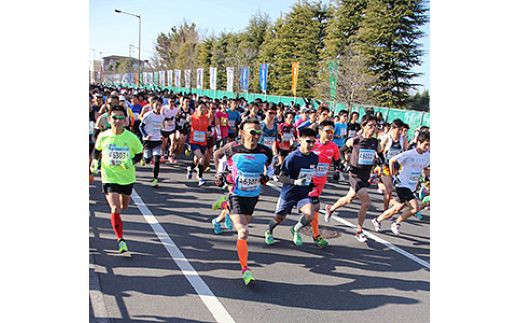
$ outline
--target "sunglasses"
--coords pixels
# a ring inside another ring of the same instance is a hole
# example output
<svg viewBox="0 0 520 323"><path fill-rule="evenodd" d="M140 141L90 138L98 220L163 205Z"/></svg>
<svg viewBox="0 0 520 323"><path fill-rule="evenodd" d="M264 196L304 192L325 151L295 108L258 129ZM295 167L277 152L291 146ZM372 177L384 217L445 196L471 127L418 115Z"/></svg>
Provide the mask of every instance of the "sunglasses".
<svg viewBox="0 0 520 323"><path fill-rule="evenodd" d="M311 144L315 143L315 140L311 139L306 139L305 142L309 144L310 144L313 143Z"/></svg>
<svg viewBox="0 0 520 323"><path fill-rule="evenodd" d="M334 133L334 129L324 129L323 131L327 132L328 133Z"/></svg>
<svg viewBox="0 0 520 323"><path fill-rule="evenodd" d="M278 113L276 112L270 112L267 114L271 115L275 115Z"/></svg>
<svg viewBox="0 0 520 323"><path fill-rule="evenodd" d="M125 120L125 117L123 116L113 115L111 116L113 120Z"/></svg>
<svg viewBox="0 0 520 323"><path fill-rule="evenodd" d="M367 124L366 126L370 128L375 128L376 126L376 124Z"/></svg>
<svg viewBox="0 0 520 323"><path fill-rule="evenodd" d="M254 136L255 135L261 136L262 135L262 131L260 130L253 130L255 129L249 131L250 135Z"/></svg>

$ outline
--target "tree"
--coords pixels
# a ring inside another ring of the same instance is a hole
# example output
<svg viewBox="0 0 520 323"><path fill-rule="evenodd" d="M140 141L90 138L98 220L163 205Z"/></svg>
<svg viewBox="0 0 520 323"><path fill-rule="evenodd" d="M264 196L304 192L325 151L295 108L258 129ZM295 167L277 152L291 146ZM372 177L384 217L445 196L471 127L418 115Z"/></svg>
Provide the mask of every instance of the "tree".
<svg viewBox="0 0 520 323"><path fill-rule="evenodd" d="M118 74L122 74L132 72L133 70L133 60L129 58L123 58L125 59L120 60L117 62L116 63L115 70Z"/></svg>
<svg viewBox="0 0 520 323"><path fill-rule="evenodd" d="M410 83L412 79L420 75L412 71L413 67L421 63L421 57L423 53L417 40L424 35L420 28L428 19L425 14L427 10L424 6L425 0L368 0L364 18L356 38L356 51L367 58L370 72L378 78L373 91L373 97L378 104L389 107L403 108L407 102L409 89L417 85Z"/></svg>

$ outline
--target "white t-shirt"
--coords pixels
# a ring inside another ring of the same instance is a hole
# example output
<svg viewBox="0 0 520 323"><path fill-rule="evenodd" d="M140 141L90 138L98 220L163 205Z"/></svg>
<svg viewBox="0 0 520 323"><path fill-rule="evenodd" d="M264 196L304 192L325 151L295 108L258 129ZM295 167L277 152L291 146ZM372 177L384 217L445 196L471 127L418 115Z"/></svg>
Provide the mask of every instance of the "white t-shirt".
<svg viewBox="0 0 520 323"><path fill-rule="evenodd" d="M402 171L398 174L397 179L395 186L398 187L402 187L410 189L413 193L416 190L419 179L424 168L430 165L430 152L424 152L423 154L419 154L416 149L412 149L404 152L394 157L397 161L402 167Z"/></svg>
<svg viewBox="0 0 520 323"><path fill-rule="evenodd" d="M172 120L165 120L165 124L163 128L163 130L167 131L171 131L175 130L175 118L179 110L176 106L172 109L170 109L169 105L163 106L162 113L164 115L165 119L169 118Z"/></svg>
<svg viewBox="0 0 520 323"><path fill-rule="evenodd" d="M161 131L163 120L164 122L165 116L162 114L156 114L152 111L145 113L142 122L144 125L144 129L147 134L147 135L151 136L151 138L147 140L157 141L161 140L161 134L160 129Z"/></svg>

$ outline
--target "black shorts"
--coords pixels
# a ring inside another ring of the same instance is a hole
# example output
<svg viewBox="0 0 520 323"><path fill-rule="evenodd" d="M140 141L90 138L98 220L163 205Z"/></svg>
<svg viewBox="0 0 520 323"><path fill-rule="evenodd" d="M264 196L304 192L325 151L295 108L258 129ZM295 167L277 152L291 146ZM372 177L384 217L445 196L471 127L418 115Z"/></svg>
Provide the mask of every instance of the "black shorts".
<svg viewBox="0 0 520 323"><path fill-rule="evenodd" d="M398 197L398 199L400 203L404 203L414 199L416 198L411 190L407 188L401 187L396 187L396 193Z"/></svg>
<svg viewBox="0 0 520 323"><path fill-rule="evenodd" d="M258 196L254 197L245 197L233 195L229 194L229 200L228 205L230 214L237 214L252 215L258 200Z"/></svg>
<svg viewBox="0 0 520 323"><path fill-rule="evenodd" d="M161 135L163 138L167 138L176 131L174 130L170 131L160 130L161 134Z"/></svg>
<svg viewBox="0 0 520 323"><path fill-rule="evenodd" d="M370 175L366 176L365 176L351 172L349 172L349 182L351 186L355 191L356 193L363 188L367 188L370 186L369 179Z"/></svg>
<svg viewBox="0 0 520 323"><path fill-rule="evenodd" d="M162 141L150 140L143 140L143 147L145 150L147 149L151 150L156 147L162 145Z"/></svg>
<svg viewBox="0 0 520 323"><path fill-rule="evenodd" d="M92 154L93 150L94 150L95 144L94 142L90 141L89 144L89 154Z"/></svg>
<svg viewBox="0 0 520 323"><path fill-rule="evenodd" d="M127 195L131 195L133 186L133 184L123 185L112 183L103 183L102 186L103 192L104 194L113 193L117 193Z"/></svg>
<svg viewBox="0 0 520 323"><path fill-rule="evenodd" d="M292 151L288 150L284 150L280 149L278 151L280 156L284 157L284 158L288 156L288 154Z"/></svg>

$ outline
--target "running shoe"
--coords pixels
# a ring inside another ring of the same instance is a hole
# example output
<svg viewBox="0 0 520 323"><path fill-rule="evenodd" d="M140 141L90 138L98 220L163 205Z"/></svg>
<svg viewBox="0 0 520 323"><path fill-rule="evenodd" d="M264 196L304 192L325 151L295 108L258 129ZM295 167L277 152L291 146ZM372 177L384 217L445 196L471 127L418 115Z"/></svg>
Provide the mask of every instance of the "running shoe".
<svg viewBox="0 0 520 323"><path fill-rule="evenodd" d="M394 222L392 222L391 227L392 232L396 235L400 235L400 223Z"/></svg>
<svg viewBox="0 0 520 323"><path fill-rule="evenodd" d="M192 169L189 165L187 168L187 172L186 177L189 181L190 180L192 179Z"/></svg>
<svg viewBox="0 0 520 323"><path fill-rule="evenodd" d="M199 178L198 185L199 187L204 185L206 182L205 180L201 178L200 180Z"/></svg>
<svg viewBox="0 0 520 323"><path fill-rule="evenodd" d="M217 235L222 233L222 228L220 223L216 221L216 218L212 220L212 223L214 227L214 230L213 230L216 235L217 233Z"/></svg>
<svg viewBox="0 0 520 323"><path fill-rule="evenodd" d="M118 244L118 252L121 253L128 252L128 248L126 243L124 239L119 239Z"/></svg>
<svg viewBox="0 0 520 323"><path fill-rule="evenodd" d="M160 161L161 165L163 163L166 163L167 159L165 157L161 156Z"/></svg>
<svg viewBox="0 0 520 323"><path fill-rule="evenodd" d="M425 203L429 203L430 201L430 195L427 196L423 198L421 202L424 204Z"/></svg>
<svg viewBox="0 0 520 323"><path fill-rule="evenodd" d="M191 147L189 146L187 146L184 152L185 156L188 157L191 155Z"/></svg>
<svg viewBox="0 0 520 323"><path fill-rule="evenodd" d="M373 219L371 220L373 221L371 221L374 226L374 230L377 232L380 232L381 230L381 223L377 221L377 219L375 218Z"/></svg>
<svg viewBox="0 0 520 323"><path fill-rule="evenodd" d="M331 206L330 205L326 205L325 208L326 214L325 212L324 218L325 222L329 222L330 220L330 218L332 214L331 210Z"/></svg>
<svg viewBox="0 0 520 323"><path fill-rule="evenodd" d="M221 195L212 205L212 210L217 210L221 208L223 202L227 200L227 195Z"/></svg>
<svg viewBox="0 0 520 323"><path fill-rule="evenodd" d="M211 169L211 168L209 165L208 168L207 166L205 170L204 170L206 173L210 171Z"/></svg>
<svg viewBox="0 0 520 323"><path fill-rule="evenodd" d="M418 220L422 220L423 218L422 213L421 215L420 211L416 213L415 212L415 216Z"/></svg>
<svg viewBox="0 0 520 323"><path fill-rule="evenodd" d="M300 247L303 243L300 235L299 232L295 231L293 226L292 228L291 226L291 233L293 236L293 242L296 246Z"/></svg>
<svg viewBox="0 0 520 323"><path fill-rule="evenodd" d="M229 215L230 214L226 214L224 223L225 227L229 230L232 230L233 228L233 224L231 219Z"/></svg>
<svg viewBox="0 0 520 323"><path fill-rule="evenodd" d="M172 164L176 164L177 162L171 155L168 159L168 161Z"/></svg>
<svg viewBox="0 0 520 323"><path fill-rule="evenodd" d="M367 241L367 237L366 236L363 232L364 231L360 231L358 232L357 232L355 236L357 240L361 242L365 242Z"/></svg>
<svg viewBox="0 0 520 323"><path fill-rule="evenodd" d="M266 230L264 234L265 238L265 242L267 245L271 245L275 244L275 240L272 234L267 231Z"/></svg>
<svg viewBox="0 0 520 323"><path fill-rule="evenodd" d="M242 276L245 285L247 285L252 281L254 281L254 279L252 275L252 272L248 269L246 269L243 273L243 278Z"/></svg>
<svg viewBox="0 0 520 323"><path fill-rule="evenodd" d="M325 248L328 244L328 242L320 235L319 235L315 238L314 239L314 243L320 248Z"/></svg>
<svg viewBox="0 0 520 323"><path fill-rule="evenodd" d="M377 191L379 194L383 194L384 193L382 189L380 188L378 188Z"/></svg>
<svg viewBox="0 0 520 323"><path fill-rule="evenodd" d="M154 178L152 181L152 187L158 187L159 185L158 184L158 180Z"/></svg>
<svg viewBox="0 0 520 323"><path fill-rule="evenodd" d="M146 164L144 159L142 158L140 162L140 164L141 166L145 166Z"/></svg>

